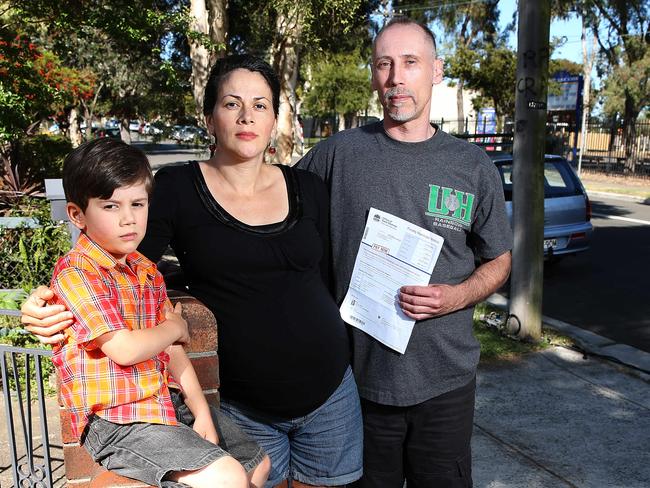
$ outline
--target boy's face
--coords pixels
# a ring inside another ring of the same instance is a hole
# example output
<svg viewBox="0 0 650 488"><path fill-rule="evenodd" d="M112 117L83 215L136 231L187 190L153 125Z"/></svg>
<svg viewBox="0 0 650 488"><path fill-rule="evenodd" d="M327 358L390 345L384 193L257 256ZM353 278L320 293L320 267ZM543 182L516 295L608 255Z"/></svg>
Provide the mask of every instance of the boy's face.
<svg viewBox="0 0 650 488"><path fill-rule="evenodd" d="M67 210L71 221L96 243L113 256L118 262L125 263L127 255L135 251L146 233L148 210L148 194L144 182L130 186L117 188L109 199L90 198L86 210L82 211L75 203L68 203Z"/></svg>

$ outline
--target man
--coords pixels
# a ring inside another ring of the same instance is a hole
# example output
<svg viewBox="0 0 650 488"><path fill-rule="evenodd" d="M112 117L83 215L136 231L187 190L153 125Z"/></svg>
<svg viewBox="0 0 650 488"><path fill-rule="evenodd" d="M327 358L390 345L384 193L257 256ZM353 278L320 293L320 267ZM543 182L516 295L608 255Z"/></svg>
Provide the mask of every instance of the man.
<svg viewBox="0 0 650 488"><path fill-rule="evenodd" d="M384 120L376 124L342 132L317 145L298 165L319 174L327 182L331 196L331 249L335 299L340 303L345 296L370 206L383 210L441 235L446 240L428 286L402 286L398 301L405 314L417 320L405 354L399 354L359 330L351 327L354 372L359 386L364 417L364 474L359 487L401 488L405 478L409 488L472 486L470 444L473 421L476 371L480 348L472 332L472 307L498 289L509 277L512 235L505 212L502 187L497 170L480 148L447 135L429 122L432 86L442 80L442 61L436 57L434 36L427 28L411 20L399 18L388 22L374 40L372 59L372 84L383 106ZM482 261L476 268L475 255Z"/></svg>

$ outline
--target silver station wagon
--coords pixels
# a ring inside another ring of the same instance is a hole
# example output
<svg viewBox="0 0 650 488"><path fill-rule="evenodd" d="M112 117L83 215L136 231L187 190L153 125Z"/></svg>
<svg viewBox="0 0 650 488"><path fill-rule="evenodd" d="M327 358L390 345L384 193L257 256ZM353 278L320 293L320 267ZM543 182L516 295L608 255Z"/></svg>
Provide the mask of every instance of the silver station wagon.
<svg viewBox="0 0 650 488"><path fill-rule="evenodd" d="M544 165L544 254L547 259L581 252L588 249L593 229L591 222L591 205L586 192L578 176L567 160L559 156L546 155ZM492 159L499 170L502 179L508 215L512 223L512 176L513 162L512 155L506 154L491 154Z"/></svg>

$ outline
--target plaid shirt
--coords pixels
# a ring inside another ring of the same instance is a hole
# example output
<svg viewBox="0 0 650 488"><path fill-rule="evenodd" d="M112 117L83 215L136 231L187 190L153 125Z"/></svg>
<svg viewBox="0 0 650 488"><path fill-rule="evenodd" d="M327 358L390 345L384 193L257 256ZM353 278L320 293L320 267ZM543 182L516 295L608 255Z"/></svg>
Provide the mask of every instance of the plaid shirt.
<svg viewBox="0 0 650 488"><path fill-rule="evenodd" d="M58 261L52 279L52 288L56 296L52 303L63 303L73 314L76 322L65 331L64 345L54 347L53 361L60 379L60 392L63 403L70 411L73 433L79 438L91 414L96 414L108 421L120 424L139 422L176 425L176 419L169 393L167 366L170 356L164 351L152 358L131 366L120 366L102 353L95 341L100 335L117 330L151 328L165 320L163 306L168 301L164 281L153 263L137 252L127 255L127 265L120 264L115 259L82 233L75 247Z"/></svg>

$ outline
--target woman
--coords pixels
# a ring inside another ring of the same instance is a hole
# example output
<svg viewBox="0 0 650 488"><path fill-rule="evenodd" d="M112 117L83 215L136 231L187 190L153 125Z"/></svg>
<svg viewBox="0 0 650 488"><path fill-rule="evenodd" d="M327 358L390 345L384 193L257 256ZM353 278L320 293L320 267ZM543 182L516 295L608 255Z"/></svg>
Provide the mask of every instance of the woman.
<svg viewBox="0 0 650 488"><path fill-rule="evenodd" d="M348 484L361 476L362 431L358 396L349 365L347 334L337 308L326 287L328 263L328 196L324 184L314 174L287 167L264 164L264 155L275 127L279 104L279 80L266 62L249 56L233 56L219 60L211 72L205 92L204 111L209 132L216 138L216 148L210 160L160 169L156 176L156 185L150 208L147 235L139 250L156 262L170 243L178 257L190 292L212 310L219 322L222 410L264 447L272 462L269 487L291 477L294 486L332 486ZM54 335L65 323L40 329L62 317L57 309L37 307L39 290L23 307L23 322L36 326L27 328L42 335Z"/></svg>

